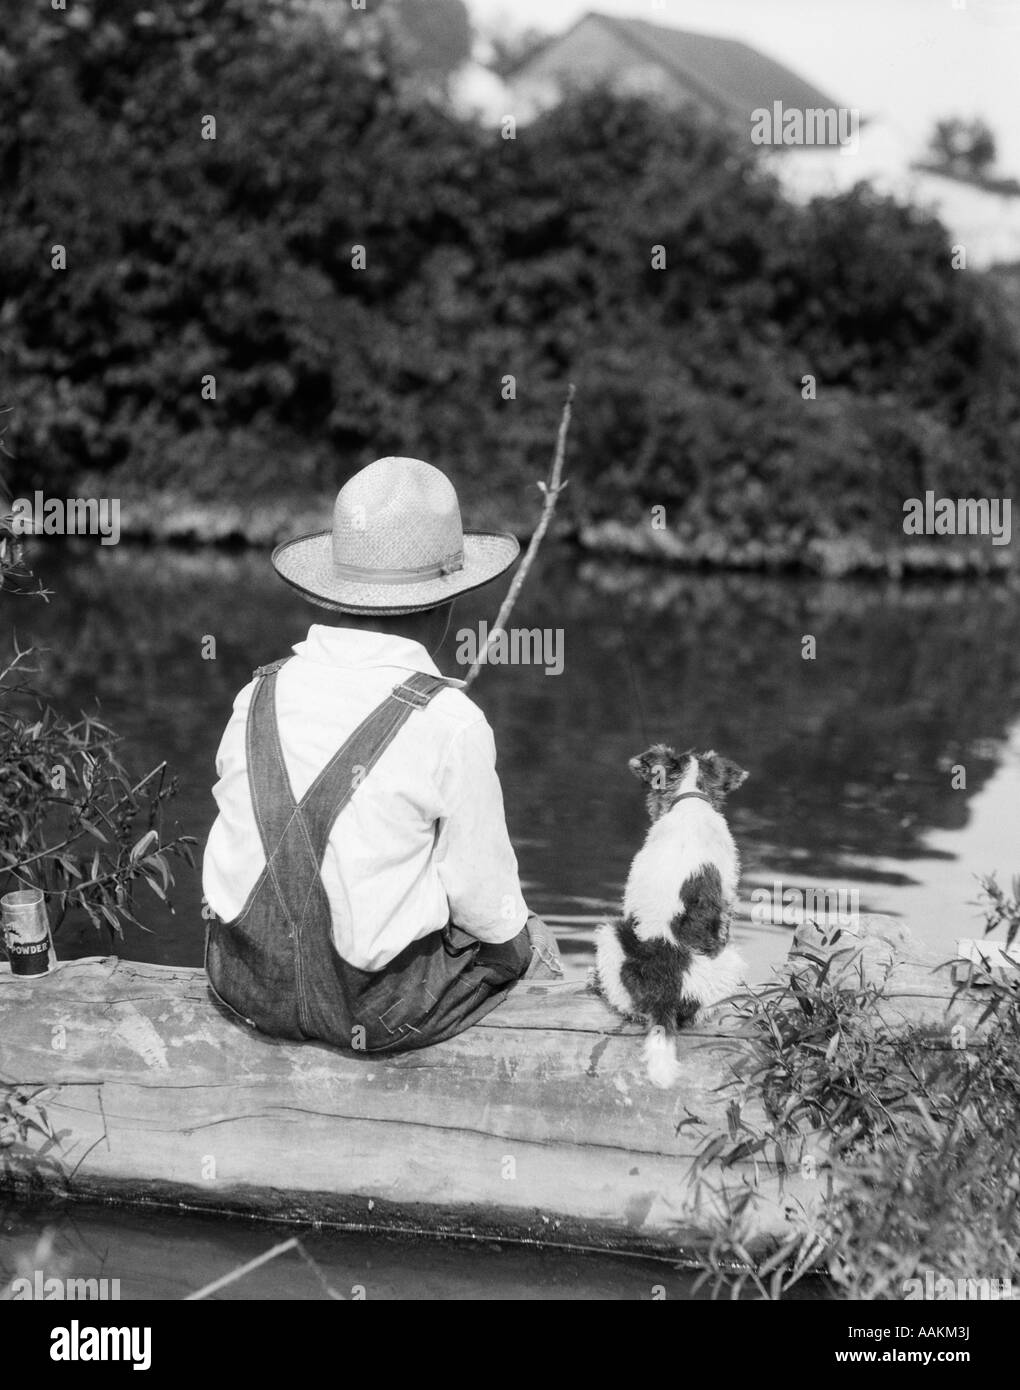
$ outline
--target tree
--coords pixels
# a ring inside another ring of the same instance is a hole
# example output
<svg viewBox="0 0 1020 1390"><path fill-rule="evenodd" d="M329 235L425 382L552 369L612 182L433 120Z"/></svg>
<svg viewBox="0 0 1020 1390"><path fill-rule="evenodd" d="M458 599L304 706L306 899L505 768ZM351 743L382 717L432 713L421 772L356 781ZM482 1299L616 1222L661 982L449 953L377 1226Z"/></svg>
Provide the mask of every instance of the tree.
<svg viewBox="0 0 1020 1390"><path fill-rule="evenodd" d="M420 0L393 0L394 19L408 65L424 78L443 81L471 57L472 29L467 9L462 0L428 0L427 6Z"/></svg>
<svg viewBox="0 0 1020 1390"><path fill-rule="evenodd" d="M942 119L936 123L929 144L930 153L935 162L955 173L978 177L985 175L995 162L997 153L994 133L980 117L969 121L958 117Z"/></svg>

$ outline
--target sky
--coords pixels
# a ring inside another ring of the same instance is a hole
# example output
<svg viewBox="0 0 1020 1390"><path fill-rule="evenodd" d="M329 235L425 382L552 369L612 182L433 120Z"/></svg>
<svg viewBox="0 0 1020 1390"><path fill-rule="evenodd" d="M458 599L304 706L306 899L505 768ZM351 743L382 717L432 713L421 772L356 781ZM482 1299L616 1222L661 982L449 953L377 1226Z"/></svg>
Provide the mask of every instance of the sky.
<svg viewBox="0 0 1020 1390"><path fill-rule="evenodd" d="M743 40L803 75L840 105L860 108L863 117L881 118L921 155L936 120L947 116L984 117L995 134L999 155L996 173L1020 178L1020 0L593 0L465 0L478 30L516 32L528 26L559 33L590 9L614 15L629 15L679 28Z"/></svg>

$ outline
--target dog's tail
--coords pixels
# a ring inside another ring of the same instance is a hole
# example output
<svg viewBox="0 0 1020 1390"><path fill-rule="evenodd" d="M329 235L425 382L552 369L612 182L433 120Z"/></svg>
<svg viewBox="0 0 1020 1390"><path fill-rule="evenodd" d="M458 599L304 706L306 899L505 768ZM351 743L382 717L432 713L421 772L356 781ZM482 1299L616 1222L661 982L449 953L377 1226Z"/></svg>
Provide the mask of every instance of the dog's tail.
<svg viewBox="0 0 1020 1390"><path fill-rule="evenodd" d="M674 1033L657 1024L648 1031L643 1049L643 1059L645 1063L649 1080L655 1085L661 1088L669 1088L677 1084L680 1077L680 1067L676 1053L676 1038Z"/></svg>

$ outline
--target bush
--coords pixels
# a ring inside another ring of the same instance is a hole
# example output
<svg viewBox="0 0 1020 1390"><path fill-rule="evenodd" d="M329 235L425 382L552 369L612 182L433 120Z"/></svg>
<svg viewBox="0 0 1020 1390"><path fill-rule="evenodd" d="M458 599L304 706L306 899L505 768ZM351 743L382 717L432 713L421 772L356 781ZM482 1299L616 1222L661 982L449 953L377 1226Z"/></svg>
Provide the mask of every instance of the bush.
<svg viewBox="0 0 1020 1390"><path fill-rule="evenodd" d="M32 652L15 649L14 657L0 669L0 896L15 889L40 888L46 896L47 910L55 933L69 911L83 911L95 927L120 936L124 920L139 924L133 912L133 888L142 882L164 902L173 880L170 858L179 857L192 864L192 837L180 836L168 841L162 837L162 810L177 788L163 763L138 780L130 777L115 755L116 734L89 714L70 722L48 705L30 682ZM0 589L28 592L31 576L17 547L0 522Z"/></svg>
<svg viewBox="0 0 1020 1390"><path fill-rule="evenodd" d="M742 1221L755 1199L750 1188L733 1202L731 1223L719 1235L703 1270L717 1293L752 1286L764 1297L782 1298L810 1267L825 1266L834 1296L855 1299L902 1299L909 1280L977 1281L1003 1293L1020 1274L1020 1140L1015 1118L1020 1104L1020 995L1011 986L990 981L981 1023L993 1022L964 1050L947 1044L946 1035L890 1026L883 1016L881 986L834 983L826 966L815 980L796 973L788 980L740 998L737 1007L758 1045L749 1058L737 1065L727 1134L706 1136L699 1161L717 1160L725 1167L753 1154L783 1173L797 1167L823 1140L829 1187L818 1220L794 1231L785 1245L757 1263L742 1245ZM1020 928L1020 906L990 879L983 881L987 932L1006 926L1008 946ZM755 1108L763 1100L768 1122L764 1127L746 1122L744 1107Z"/></svg>
<svg viewBox="0 0 1020 1390"><path fill-rule="evenodd" d="M82 909L94 926L120 935L124 919L139 925L132 906L133 886L141 881L164 902L173 877L167 856L181 856L191 863L191 836L162 841L161 826L163 807L176 788L163 763L135 782L115 756L116 734L89 715L71 723L47 706L20 674L25 668L25 654L19 652L0 673L0 895L16 888L37 887L45 892L55 933L70 909ZM32 722L14 711L27 700L37 707Z"/></svg>
<svg viewBox="0 0 1020 1390"><path fill-rule="evenodd" d="M508 141L412 94L384 26L359 22L329 34L252 0L155 0L142 11L126 0L80 0L75 19L26 6L0 40L0 60L11 79L0 94L0 174L10 195L0 208L0 318L17 407L9 434L19 486L61 490L88 465L127 501L159 487L182 496L213 488L243 498L295 486L290 460L301 459L300 488L324 489L382 452L431 456L508 517L519 518L526 486L543 473L567 378L579 385L564 516L571 522L644 520L655 503L672 508L690 533L719 532L723 545L781 537L788 549L853 532L902 545L902 500L930 487L1009 496L1018 481L1020 416L1012 386L1020 366L1017 333L981 275L953 271L946 231L928 216L861 189L802 208L789 204L753 153L713 124L603 91L574 96ZM68 246L68 271L49 270L53 244ZM217 116L217 139L200 139L202 115ZM803 375L817 377L818 400L801 399ZM652 245L666 246L667 271L651 268ZM216 403L201 398L204 376L216 376ZM353 246L366 247L366 269L352 267ZM516 399L502 399L506 375L516 378ZM237 478L235 460L248 458L253 476Z"/></svg>

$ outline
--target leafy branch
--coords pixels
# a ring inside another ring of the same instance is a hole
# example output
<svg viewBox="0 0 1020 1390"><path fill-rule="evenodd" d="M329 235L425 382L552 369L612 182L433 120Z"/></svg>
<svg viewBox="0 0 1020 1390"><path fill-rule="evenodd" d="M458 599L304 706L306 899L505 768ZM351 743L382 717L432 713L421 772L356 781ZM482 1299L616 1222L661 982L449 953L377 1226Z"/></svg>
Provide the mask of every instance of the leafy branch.
<svg viewBox="0 0 1020 1390"><path fill-rule="evenodd" d="M97 929L108 928L114 937L122 935L125 921L144 929L134 910L134 888L141 883L167 905L173 881L172 859L193 863L193 836L163 837L163 816L178 786L164 761L140 779L131 778L115 753L118 737L106 724L83 712L77 720L67 720L45 701L32 681L40 672L32 651L15 645L13 655L0 670L0 895L15 888L38 887L47 896L53 928L57 931L69 911L81 909ZM21 539L15 536L8 517L5 531L0 523L0 587L8 583L8 592L46 594L20 585L34 576L25 561Z"/></svg>
<svg viewBox="0 0 1020 1390"><path fill-rule="evenodd" d="M27 652L18 650L0 674L0 893L16 887L39 887L49 899L54 931L72 909L82 909L97 929L105 925L117 937L127 921L144 928L134 910L134 887L141 882L165 903L173 881L172 858L193 864L193 836L163 837L163 811L178 787L163 762L137 781L129 776L116 755L117 736L102 722L87 714L69 722L45 703L28 680Z"/></svg>

